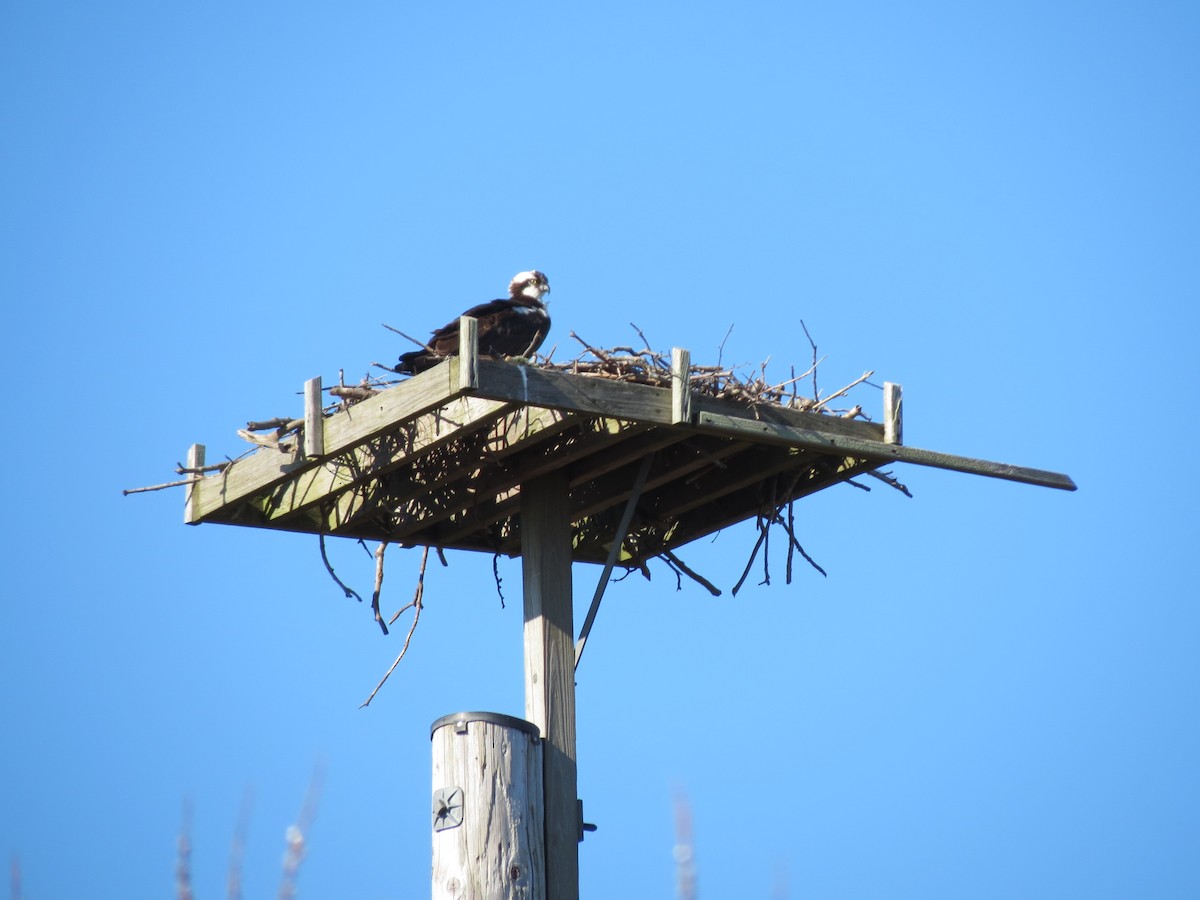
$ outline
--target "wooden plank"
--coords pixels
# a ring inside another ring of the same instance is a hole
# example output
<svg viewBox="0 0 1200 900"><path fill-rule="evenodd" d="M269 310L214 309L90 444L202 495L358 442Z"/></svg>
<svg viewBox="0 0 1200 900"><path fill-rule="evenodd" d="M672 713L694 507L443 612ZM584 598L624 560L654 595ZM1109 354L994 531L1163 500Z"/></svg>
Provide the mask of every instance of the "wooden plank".
<svg viewBox="0 0 1200 900"><path fill-rule="evenodd" d="M711 433L806 448L833 455L841 454L881 462L903 462L1071 491L1077 488L1070 476L1055 472L960 456L906 446L839 436L825 432L760 421L749 418L701 412L697 419L697 427Z"/></svg>
<svg viewBox="0 0 1200 900"><path fill-rule="evenodd" d="M498 476L489 476L485 490L482 484L469 505L465 502L446 527L438 529L430 535L432 544L454 546L481 528L516 514L520 505L519 491L510 492L522 483L560 469L568 470L576 460L623 458L625 445L647 436L647 426L613 419L601 418L583 426L578 437L563 443L525 451L513 462L512 467ZM491 501L482 499L489 494L494 497Z"/></svg>
<svg viewBox="0 0 1200 900"><path fill-rule="evenodd" d="M782 472L797 471L806 466L814 464L821 457L808 451L764 445L749 445L734 442L729 452L738 454L736 461L724 469L715 467L695 478L670 483L647 497L646 506L658 517L664 519L676 519L693 509L708 505L719 505L719 500L753 485L757 485Z"/></svg>
<svg viewBox="0 0 1200 900"><path fill-rule="evenodd" d="M649 477L645 480L644 489L647 494L665 485L683 480L696 471L710 467L727 457L740 453L745 445L727 441L713 442L698 448L692 445L703 440L701 436L694 436L692 441L675 443L658 454ZM572 492L571 511L573 520L592 515L624 502L628 498L633 477L629 467L622 470L609 472L601 478L589 472L586 478L576 477L575 472L571 473ZM762 477L761 473L755 472L756 479Z"/></svg>
<svg viewBox="0 0 1200 900"><path fill-rule="evenodd" d="M454 400L445 406L410 421L392 433L381 435L343 455L325 461L317 467L300 472L270 491L261 501L262 511L268 520L294 515L331 499L339 493L381 476L403 465L410 465L442 448L488 427L518 409L511 403L463 396ZM463 460L476 466L477 460Z"/></svg>
<svg viewBox="0 0 1200 900"><path fill-rule="evenodd" d="M395 537L400 538L425 531L445 520L471 512L472 530L477 528L481 518L476 510L494 504L497 495L513 490L523 480L519 466L505 460L550 442L558 448L560 435L578 424L577 418L557 410L519 407L496 423L474 451L456 454L451 447L438 456L457 456L462 464L458 469L438 471L433 479L428 474L402 471L388 478L385 485L365 483L342 495L326 513L326 526L332 534L353 531L359 518L377 514L380 502L390 507L386 512ZM404 514L401 508L406 505L414 508L411 515ZM479 400L490 404L498 401Z"/></svg>
<svg viewBox="0 0 1200 900"><path fill-rule="evenodd" d="M458 396L458 359L452 358L446 362L336 414L325 420L325 454L332 455L344 452L398 426L408 420L445 404ZM207 478L196 486L191 522L202 521L226 505L254 496L310 467L317 465L318 461L305 459L301 450L286 452L265 449L230 466L222 475Z"/></svg>
<svg viewBox="0 0 1200 900"><path fill-rule="evenodd" d="M671 389L564 373L481 358L479 395L498 399L653 424L671 425L673 416ZM772 422L868 440L882 440L883 428L878 424L786 408L774 404L764 403L747 412L744 403L721 399L693 392L691 396L692 413L706 412L732 415L741 412Z"/></svg>
<svg viewBox="0 0 1200 900"><path fill-rule="evenodd" d="M568 516L566 475L561 470L522 484L521 516L523 537L524 639L526 719L538 726L543 738L546 874L546 896L560 900L579 900L577 774L570 521Z"/></svg>
<svg viewBox="0 0 1200 900"><path fill-rule="evenodd" d="M722 503L698 504L682 512L670 531L665 544L665 549L674 549L758 515L763 509L762 482L743 485L737 492L725 494ZM790 500L794 501L841 483L856 475L880 467L878 462L850 458L838 459L822 457L828 464L826 468L817 467L805 473L796 482L788 495L774 498L777 507ZM776 473L780 479L787 478L785 470Z"/></svg>

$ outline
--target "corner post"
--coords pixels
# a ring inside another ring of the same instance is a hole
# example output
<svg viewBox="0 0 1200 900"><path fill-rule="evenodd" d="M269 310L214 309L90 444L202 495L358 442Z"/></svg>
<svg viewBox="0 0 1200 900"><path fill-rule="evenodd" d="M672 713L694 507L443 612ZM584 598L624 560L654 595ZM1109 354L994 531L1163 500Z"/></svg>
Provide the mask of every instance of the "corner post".
<svg viewBox="0 0 1200 900"><path fill-rule="evenodd" d="M884 382L883 411L884 442L890 444L903 445L903 427L902 388L898 383Z"/></svg>
<svg viewBox="0 0 1200 900"><path fill-rule="evenodd" d="M671 358L672 424L691 424L690 357L690 351L682 348L673 348Z"/></svg>
<svg viewBox="0 0 1200 900"><path fill-rule="evenodd" d="M190 471L190 478L197 479L204 477L199 472L205 465L206 449L204 444L192 444L188 450L186 466ZM184 519L185 524L196 524L195 517L195 502L196 484L188 484L186 491Z"/></svg>
<svg viewBox="0 0 1200 900"><path fill-rule="evenodd" d="M537 726L543 737L546 885L546 896L558 900L575 900L579 897L578 870L579 814L577 802L577 774L570 518L568 503L568 486L565 472L560 469L521 485L521 531L524 598L524 651L526 719Z"/></svg>
<svg viewBox="0 0 1200 900"><path fill-rule="evenodd" d="M478 320L468 316L461 316L459 322L459 349L458 390L467 393L477 390L478 386Z"/></svg>
<svg viewBox="0 0 1200 900"><path fill-rule="evenodd" d="M306 380L304 390L305 403L303 441L304 457L315 458L324 456L324 421L322 405L322 380L320 375Z"/></svg>

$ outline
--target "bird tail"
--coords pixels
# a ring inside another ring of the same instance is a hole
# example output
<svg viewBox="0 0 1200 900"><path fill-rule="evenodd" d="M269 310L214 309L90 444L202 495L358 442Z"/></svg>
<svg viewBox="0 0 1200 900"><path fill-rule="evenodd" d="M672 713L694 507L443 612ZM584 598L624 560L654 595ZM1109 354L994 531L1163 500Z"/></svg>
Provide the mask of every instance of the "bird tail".
<svg viewBox="0 0 1200 900"><path fill-rule="evenodd" d="M401 355L394 369L397 374L413 375L425 371L440 362L442 358L423 349L409 352Z"/></svg>

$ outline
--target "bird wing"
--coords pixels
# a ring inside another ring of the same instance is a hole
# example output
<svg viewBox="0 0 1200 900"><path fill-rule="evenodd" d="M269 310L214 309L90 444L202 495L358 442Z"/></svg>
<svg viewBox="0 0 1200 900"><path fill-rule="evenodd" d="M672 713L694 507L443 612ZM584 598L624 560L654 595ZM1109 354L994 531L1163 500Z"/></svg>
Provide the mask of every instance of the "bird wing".
<svg viewBox="0 0 1200 900"><path fill-rule="evenodd" d="M434 332L428 345L441 355L457 353L459 348L459 316ZM474 306L460 315L482 320L514 308L516 304L507 299L496 299Z"/></svg>

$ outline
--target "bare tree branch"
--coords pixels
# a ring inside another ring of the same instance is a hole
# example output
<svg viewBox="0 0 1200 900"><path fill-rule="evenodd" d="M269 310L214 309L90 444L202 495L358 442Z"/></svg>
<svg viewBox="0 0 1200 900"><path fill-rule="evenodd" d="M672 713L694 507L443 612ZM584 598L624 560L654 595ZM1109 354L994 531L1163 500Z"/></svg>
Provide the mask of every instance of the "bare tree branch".
<svg viewBox="0 0 1200 900"><path fill-rule="evenodd" d="M329 575L342 590L347 598L353 598L361 603L362 599L360 595L341 581L338 577L329 561L326 551L324 534L318 534L319 546L322 560Z"/></svg>
<svg viewBox="0 0 1200 900"><path fill-rule="evenodd" d="M389 633L388 628L381 615L379 605L380 595L384 574L384 557L387 545L386 541L379 544L375 552L375 580L371 606L374 618L385 636Z"/></svg>

